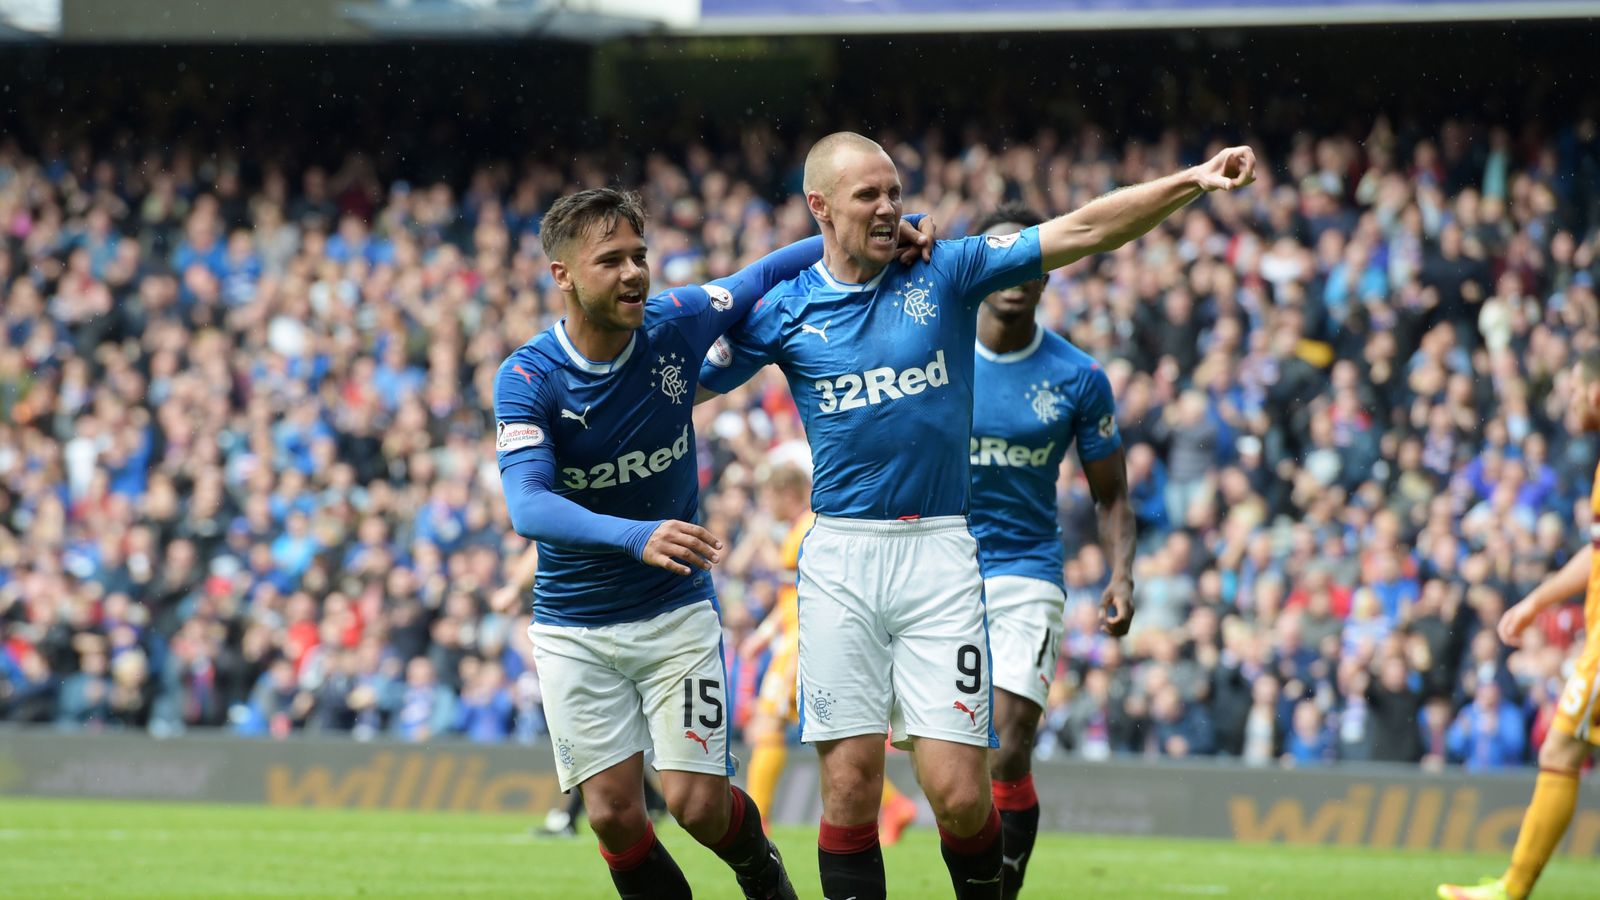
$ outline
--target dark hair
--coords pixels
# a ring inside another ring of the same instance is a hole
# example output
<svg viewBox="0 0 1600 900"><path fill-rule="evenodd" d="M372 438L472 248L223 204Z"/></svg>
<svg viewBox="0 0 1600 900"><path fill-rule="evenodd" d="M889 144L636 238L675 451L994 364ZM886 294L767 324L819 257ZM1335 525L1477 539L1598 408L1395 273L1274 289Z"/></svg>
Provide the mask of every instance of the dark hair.
<svg viewBox="0 0 1600 900"><path fill-rule="evenodd" d="M626 220L642 236L646 217L643 201L637 193L609 188L599 188L581 191L558 199L541 220L540 240L543 250L550 259L562 258L573 241L587 235L597 223L600 227L597 238L609 237L615 230L619 221Z"/></svg>
<svg viewBox="0 0 1600 900"><path fill-rule="evenodd" d="M1031 207L1019 202L1008 202L1002 204L976 222L972 229L972 234L980 235L996 225L1013 221L1024 228L1040 225L1045 218Z"/></svg>

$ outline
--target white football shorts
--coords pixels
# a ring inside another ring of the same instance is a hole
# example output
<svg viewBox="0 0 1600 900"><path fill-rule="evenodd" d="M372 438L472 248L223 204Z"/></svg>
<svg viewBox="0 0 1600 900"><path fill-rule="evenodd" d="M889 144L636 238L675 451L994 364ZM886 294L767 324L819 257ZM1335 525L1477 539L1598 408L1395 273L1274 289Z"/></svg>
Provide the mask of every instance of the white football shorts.
<svg viewBox="0 0 1600 900"><path fill-rule="evenodd" d="M976 544L963 517L941 517L907 521L852 520L820 516L802 545L798 584L800 646L798 679L803 741L818 742L869 734L892 733L896 747L909 748L913 737L922 737L987 747L998 746L991 725L990 657Z"/></svg>
<svg viewBox="0 0 1600 900"><path fill-rule="evenodd" d="M701 601L643 620L593 628L532 624L529 630L562 791L568 791L590 777L642 751L656 769L732 776L735 766L728 746L729 718L720 618L711 601Z"/></svg>
<svg viewBox="0 0 1600 900"><path fill-rule="evenodd" d="M993 676L995 687L1044 707L1056 666L1063 629L1065 594L1060 584L1022 576L1002 575L985 579L984 586L993 659Z"/></svg>

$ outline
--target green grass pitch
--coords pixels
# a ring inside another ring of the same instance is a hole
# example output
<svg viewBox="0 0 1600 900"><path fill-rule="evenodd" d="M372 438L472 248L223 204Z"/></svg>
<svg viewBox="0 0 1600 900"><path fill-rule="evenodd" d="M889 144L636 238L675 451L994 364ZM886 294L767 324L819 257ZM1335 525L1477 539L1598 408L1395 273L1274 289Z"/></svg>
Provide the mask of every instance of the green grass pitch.
<svg viewBox="0 0 1600 900"><path fill-rule="evenodd" d="M534 817L43 800L0 799L0 897L462 897L614 898L591 836L557 840L531 836ZM1237 844L1204 841L1047 834L1039 838L1024 898L1430 898L1439 879L1471 879L1500 870L1505 860L1496 857ZM944 898L951 892L933 831L911 828L900 845L885 849L891 897ZM670 824L661 833L701 898L738 898L732 878L719 861ZM1547 870L1537 898L1600 897L1600 862L1557 859ZM813 828L788 827L776 833L802 897L819 897Z"/></svg>

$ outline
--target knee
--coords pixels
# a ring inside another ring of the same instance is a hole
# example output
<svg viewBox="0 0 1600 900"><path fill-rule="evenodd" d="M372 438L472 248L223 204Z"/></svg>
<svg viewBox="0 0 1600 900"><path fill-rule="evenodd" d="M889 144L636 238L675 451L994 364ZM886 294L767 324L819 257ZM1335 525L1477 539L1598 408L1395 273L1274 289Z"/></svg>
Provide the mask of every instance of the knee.
<svg viewBox="0 0 1600 900"><path fill-rule="evenodd" d="M883 788L883 773L881 767L857 764L827 766L823 776L825 812L829 818L841 824L868 820L875 816L880 802Z"/></svg>
<svg viewBox="0 0 1600 900"><path fill-rule="evenodd" d="M1538 762L1541 767L1576 772L1582 767L1589 753L1589 744L1558 731L1552 730L1548 734L1540 749Z"/></svg>
<svg viewBox="0 0 1600 900"><path fill-rule="evenodd" d="M704 791L685 792L681 795L668 798L669 811L675 820L692 836L702 844L712 844L724 837L727 831L730 813L727 790L724 786L720 792Z"/></svg>
<svg viewBox="0 0 1600 900"><path fill-rule="evenodd" d="M925 772L922 784L939 826L958 835L966 835L977 831L987 819L991 801L987 782L982 779L938 779L936 783L929 779Z"/></svg>
<svg viewBox="0 0 1600 900"><path fill-rule="evenodd" d="M587 811L591 828L601 842L610 850L619 851L633 845L643 838L648 828L648 821L642 802L616 798L608 798L596 802L586 797Z"/></svg>

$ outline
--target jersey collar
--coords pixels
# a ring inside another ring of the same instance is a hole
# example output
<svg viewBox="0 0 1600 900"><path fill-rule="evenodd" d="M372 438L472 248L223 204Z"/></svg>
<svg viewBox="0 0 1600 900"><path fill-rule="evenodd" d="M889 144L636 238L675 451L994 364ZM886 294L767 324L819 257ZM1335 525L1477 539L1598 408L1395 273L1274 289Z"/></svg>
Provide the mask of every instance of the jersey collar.
<svg viewBox="0 0 1600 900"><path fill-rule="evenodd" d="M813 267L831 290L850 293L870 291L876 288L881 281L887 271L888 265L867 282L858 284L839 281L832 276L822 261L819 260Z"/></svg>
<svg viewBox="0 0 1600 900"><path fill-rule="evenodd" d="M628 360L636 345L637 339L637 332L631 335L629 341L615 359L607 362L594 362L583 356L570 341L565 329L565 319L561 319L553 330L559 344L571 362L581 370L593 374L609 374L621 368Z"/></svg>
<svg viewBox="0 0 1600 900"><path fill-rule="evenodd" d="M1036 325L1035 334L1027 346L1018 350L1004 353L995 353L984 346L981 340L975 341L975 348L978 355L988 361L1003 364L1019 362L1028 358L1041 346L1044 334L1044 327Z"/></svg>

